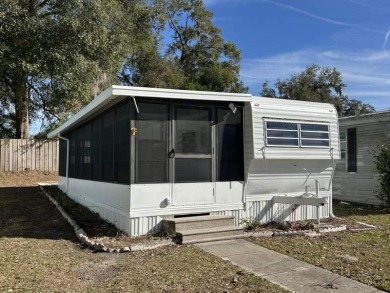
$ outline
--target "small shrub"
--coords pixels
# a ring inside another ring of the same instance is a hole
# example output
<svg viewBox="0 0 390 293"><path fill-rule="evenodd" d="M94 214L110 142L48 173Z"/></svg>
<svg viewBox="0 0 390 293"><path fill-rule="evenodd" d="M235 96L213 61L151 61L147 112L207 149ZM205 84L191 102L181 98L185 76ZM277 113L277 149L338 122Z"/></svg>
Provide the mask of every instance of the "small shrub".
<svg viewBox="0 0 390 293"><path fill-rule="evenodd" d="M375 163L376 169L378 173L379 188L376 192L376 196L387 206L390 206L390 142L386 142L379 146L378 147L378 153L375 157Z"/></svg>
<svg viewBox="0 0 390 293"><path fill-rule="evenodd" d="M243 225L245 230L250 231L251 231L255 229L261 225L260 222L253 217L247 217L249 218L245 218L241 219L240 224Z"/></svg>

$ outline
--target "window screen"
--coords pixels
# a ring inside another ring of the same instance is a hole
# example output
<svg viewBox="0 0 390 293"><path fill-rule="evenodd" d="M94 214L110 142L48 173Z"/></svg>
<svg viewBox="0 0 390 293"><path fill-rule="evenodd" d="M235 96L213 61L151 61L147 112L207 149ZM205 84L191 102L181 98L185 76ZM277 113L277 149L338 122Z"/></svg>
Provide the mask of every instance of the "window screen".
<svg viewBox="0 0 390 293"><path fill-rule="evenodd" d="M356 128L349 128L347 131L347 171L350 172L357 172L357 154L356 145Z"/></svg>
<svg viewBox="0 0 390 293"><path fill-rule="evenodd" d="M69 137L70 143L69 168L69 177L74 178L75 178L75 165L76 159L75 155L76 143L76 133L73 131L70 135Z"/></svg>
<svg viewBox="0 0 390 293"><path fill-rule="evenodd" d="M189 182L212 182L212 164L211 133L212 128L211 124L212 110L210 107L198 107L176 106L175 108L176 116L176 120L174 137L176 157L174 163L174 182L180 183Z"/></svg>
<svg viewBox="0 0 390 293"><path fill-rule="evenodd" d="M67 152L67 142L64 140L63 139L59 139L59 176L65 177L66 175L66 170Z"/></svg>
<svg viewBox="0 0 390 293"><path fill-rule="evenodd" d="M177 153L190 154L211 154L211 111L209 108L177 107L176 110L176 131L175 150Z"/></svg>
<svg viewBox="0 0 390 293"><path fill-rule="evenodd" d="M266 121L266 138L267 146L294 147L330 147L329 132L329 126L324 124L301 123L289 122L270 121Z"/></svg>
<svg viewBox="0 0 390 293"><path fill-rule="evenodd" d="M91 132L92 130L91 123L88 123L83 126L84 134L83 132L84 136L82 142L82 158L81 162L82 166L82 178L88 180L91 178L91 138L92 134Z"/></svg>
<svg viewBox="0 0 390 293"><path fill-rule="evenodd" d="M101 144L101 129L100 124L101 120L99 116L93 120L91 124L92 124L91 149L91 179L93 180L100 181L101 179L101 150L100 152Z"/></svg>
<svg viewBox="0 0 390 293"><path fill-rule="evenodd" d="M243 180L244 175L243 166L243 136L242 113L242 109L238 108L235 114L229 109L223 109L219 108L217 111L217 181L226 181Z"/></svg>
<svg viewBox="0 0 390 293"><path fill-rule="evenodd" d="M82 160L83 140L83 130L84 129L80 128L75 131L76 140L75 147L75 178L83 178L81 177L82 171Z"/></svg>
<svg viewBox="0 0 390 293"><path fill-rule="evenodd" d="M308 147L329 147L329 127L328 125L316 124L300 124L301 136L301 146Z"/></svg>
<svg viewBox="0 0 390 293"><path fill-rule="evenodd" d="M137 133L136 138L136 172L135 177L136 183L161 183L168 182L168 138L169 106L166 104L138 102L139 112L136 116Z"/></svg>
<svg viewBox="0 0 390 293"><path fill-rule="evenodd" d="M115 116L115 122L114 147L115 145L114 158L115 163L114 166L114 178L115 182L122 183L130 183L130 105L129 100L120 104L116 107Z"/></svg>
<svg viewBox="0 0 390 293"><path fill-rule="evenodd" d="M299 147L299 131L297 123L281 122L271 121L267 121L266 124L267 146L284 146Z"/></svg>
<svg viewBox="0 0 390 293"><path fill-rule="evenodd" d="M111 109L102 115L101 134L101 155L102 181L109 182L113 182L113 151L114 153L113 141L114 127L113 129L114 121L114 111L115 110Z"/></svg>

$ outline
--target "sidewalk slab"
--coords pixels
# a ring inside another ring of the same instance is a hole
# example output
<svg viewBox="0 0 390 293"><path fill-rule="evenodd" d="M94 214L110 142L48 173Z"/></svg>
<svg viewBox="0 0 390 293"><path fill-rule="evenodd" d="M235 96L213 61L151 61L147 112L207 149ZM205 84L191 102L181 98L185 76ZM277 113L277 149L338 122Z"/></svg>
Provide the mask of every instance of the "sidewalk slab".
<svg viewBox="0 0 390 293"><path fill-rule="evenodd" d="M293 292L311 292L358 293L371 293L384 292L354 280L338 275L326 270L304 262L273 251L249 242L243 239L237 239L231 240L198 244L198 246L207 252L220 257L251 272L285 288Z"/></svg>

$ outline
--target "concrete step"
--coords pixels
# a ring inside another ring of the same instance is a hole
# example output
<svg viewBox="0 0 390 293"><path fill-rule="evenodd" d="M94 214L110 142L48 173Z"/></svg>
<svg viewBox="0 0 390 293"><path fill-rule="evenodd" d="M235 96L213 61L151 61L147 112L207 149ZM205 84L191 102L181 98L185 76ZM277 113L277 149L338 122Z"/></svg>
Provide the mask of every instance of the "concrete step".
<svg viewBox="0 0 390 293"><path fill-rule="evenodd" d="M235 236L243 237L243 228L239 227L231 226L224 226L222 227L217 227L200 229L188 230L180 230L176 231L178 237L181 241L181 243L186 244L186 243L205 242L228 239L231 237L237 237Z"/></svg>
<svg viewBox="0 0 390 293"><path fill-rule="evenodd" d="M173 234L178 231L212 228L230 226L234 226L234 216L218 215L208 215L206 216L199 216L178 218L163 220L163 230L169 233L169 234Z"/></svg>

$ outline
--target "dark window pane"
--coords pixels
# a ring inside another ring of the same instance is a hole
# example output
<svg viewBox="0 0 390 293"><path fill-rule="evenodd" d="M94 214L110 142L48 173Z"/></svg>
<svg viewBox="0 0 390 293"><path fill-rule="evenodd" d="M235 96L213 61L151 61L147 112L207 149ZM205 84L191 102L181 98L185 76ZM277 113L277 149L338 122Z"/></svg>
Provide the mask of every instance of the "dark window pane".
<svg viewBox="0 0 390 293"><path fill-rule="evenodd" d="M357 172L357 159L356 140L356 128L351 128L347 130L347 166L348 172Z"/></svg>
<svg viewBox="0 0 390 293"><path fill-rule="evenodd" d="M306 131L328 131L328 127L327 125L311 124L301 124L301 130Z"/></svg>
<svg viewBox="0 0 390 293"><path fill-rule="evenodd" d="M101 142L101 157L102 177L102 181L109 182L113 182L113 150L114 152L113 145L113 128L114 112L112 108L102 115Z"/></svg>
<svg viewBox="0 0 390 293"><path fill-rule="evenodd" d="M177 107L176 110L176 134L175 151L184 154L211 154L211 113L210 109L197 108Z"/></svg>
<svg viewBox="0 0 390 293"><path fill-rule="evenodd" d="M211 173L211 159L199 159L195 158L187 159L179 158L181 159L175 159L175 182L179 183L192 182L212 182Z"/></svg>
<svg viewBox="0 0 390 293"><path fill-rule="evenodd" d="M329 145L329 140L316 140L302 139L301 142L302 146L311 146L328 147Z"/></svg>
<svg viewBox="0 0 390 293"><path fill-rule="evenodd" d="M165 104L148 103L142 102L138 104L140 110L140 114L136 114L137 122L136 149L137 162L136 167L136 183L163 183L168 182L168 136L169 106Z"/></svg>
<svg viewBox="0 0 390 293"><path fill-rule="evenodd" d="M75 155L76 143L76 134L74 130L70 135L69 137L70 143L70 149L69 168L69 177L74 178L75 178L75 165L76 159Z"/></svg>
<svg viewBox="0 0 390 293"><path fill-rule="evenodd" d="M77 178L81 179L82 177L82 162L83 140L83 128L80 128L75 131L76 135L75 154L75 178Z"/></svg>
<svg viewBox="0 0 390 293"><path fill-rule="evenodd" d="M65 177L66 175L66 171L67 153L67 143L65 140L61 139L59 139L59 176Z"/></svg>
<svg viewBox="0 0 390 293"><path fill-rule="evenodd" d="M217 181L224 181L243 180L244 175L243 166L243 136L242 113L242 109L238 108L234 115L229 109L222 109L218 108L217 113Z"/></svg>
<svg viewBox="0 0 390 293"><path fill-rule="evenodd" d="M298 146L298 139L282 139L272 138L268 138L267 141L267 145L280 146Z"/></svg>
<svg viewBox="0 0 390 293"><path fill-rule="evenodd" d="M301 132L301 136L302 138L306 138L323 139L328 139L329 137L329 133L319 132Z"/></svg>
<svg viewBox="0 0 390 293"><path fill-rule="evenodd" d="M129 101L125 101L116 107L115 124L115 135L114 140L115 150L114 154L115 158L114 172L115 178L115 182L122 183L130 183L130 105Z"/></svg>
<svg viewBox="0 0 390 293"><path fill-rule="evenodd" d="M91 143L92 141L91 150L91 179L93 180L100 181L101 179L101 163L100 165L101 160L100 151L101 135L100 130L101 132L100 125L100 117L96 117L92 122L92 136Z"/></svg>
<svg viewBox="0 0 390 293"><path fill-rule="evenodd" d="M87 123L83 128L84 128L84 137L82 143L82 149L83 147L82 156L82 178L87 180L91 179L91 137L92 133L91 132L92 130L91 123Z"/></svg>
<svg viewBox="0 0 390 293"><path fill-rule="evenodd" d="M266 122L267 126L267 129L273 129L290 130L297 130L298 128L298 124L296 123L282 122L268 121Z"/></svg>
<svg viewBox="0 0 390 293"><path fill-rule="evenodd" d="M268 130L267 133L267 137L273 137L280 138L278 137L294 138L298 138L298 131L282 131L272 130Z"/></svg>

